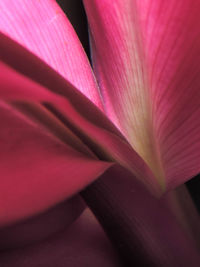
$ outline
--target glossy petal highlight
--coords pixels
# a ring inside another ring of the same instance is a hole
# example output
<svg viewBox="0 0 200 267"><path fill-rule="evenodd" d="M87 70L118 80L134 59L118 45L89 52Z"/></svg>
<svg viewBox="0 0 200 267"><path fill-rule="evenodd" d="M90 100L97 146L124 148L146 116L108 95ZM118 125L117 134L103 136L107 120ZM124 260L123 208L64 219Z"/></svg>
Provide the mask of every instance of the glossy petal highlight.
<svg viewBox="0 0 200 267"><path fill-rule="evenodd" d="M1 15L0 26L0 31L4 33L21 44L43 60L74 85L100 108L102 109L102 105L97 85L88 60L80 42L73 28L62 10L54 0L44 0L40 1L36 0L21 0L17 1L13 0L4 0L0 2Z"/></svg>

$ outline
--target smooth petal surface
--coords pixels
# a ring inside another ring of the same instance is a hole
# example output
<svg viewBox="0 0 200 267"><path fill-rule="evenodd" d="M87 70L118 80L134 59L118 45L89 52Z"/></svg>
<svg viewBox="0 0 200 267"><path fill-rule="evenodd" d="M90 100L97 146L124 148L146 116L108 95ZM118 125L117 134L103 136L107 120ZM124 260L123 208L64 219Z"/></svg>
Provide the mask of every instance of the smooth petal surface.
<svg viewBox="0 0 200 267"><path fill-rule="evenodd" d="M194 202L189 193L185 184L183 184L175 189L168 192L162 197L163 205L167 205L168 208L172 211L174 215L180 223L187 233L189 233L194 240L196 240L196 244L200 250L200 215Z"/></svg>
<svg viewBox="0 0 200 267"><path fill-rule="evenodd" d="M9 108L1 104L1 152L0 156L1 160L0 168L1 172L1 186L0 192L1 196L0 203L0 223L5 224L25 216L29 216L35 213L39 212L60 201L70 196L81 189L91 180L103 172L109 165L108 163L96 161L78 153L68 146L56 142L51 138L32 125L28 123Z"/></svg>
<svg viewBox="0 0 200 267"><path fill-rule="evenodd" d="M199 88L200 84L199 76L200 68L199 60L200 50L200 23L198 11L200 7L200 2L187 0L179 2L172 0L145 1L130 0L126 1L118 0L113 3L109 0L95 1L84 1L90 24L94 66L98 81L101 87L108 114L123 132L137 152L143 157L154 173L163 189L171 189L189 179L200 171L200 137L199 133L200 125L200 92ZM102 41L102 32L104 32L104 38Z"/></svg>
<svg viewBox="0 0 200 267"><path fill-rule="evenodd" d="M68 80L91 100L100 108L102 109L102 105L98 90L98 88L87 57L73 28L65 15L55 0L44 0L40 1L36 0L2 0L0 3L1 16L0 23L0 31L4 33L27 48L47 63L59 73Z"/></svg>
<svg viewBox="0 0 200 267"><path fill-rule="evenodd" d="M138 177L142 176L144 180L152 190L157 191L155 180L149 168L133 149L129 145L120 133L104 115L93 104L70 84L44 63L11 40L1 34L0 51L0 55L3 62L0 74L3 87L0 91L0 97L8 101L17 102L20 104L20 111L26 116L35 120L35 111L30 109L30 102L45 105L45 108L65 126L71 130L97 157L103 160L114 161L126 167ZM18 64L20 58L24 59ZM41 118L37 116L37 121ZM66 94L63 96L63 91ZM21 108L22 103L24 108Z"/></svg>
<svg viewBox="0 0 200 267"><path fill-rule="evenodd" d="M200 172L200 79L200 20L199 16L200 2L197 0L191 1L187 0L179 2L174 0L166 1L152 1L149 0L145 1L138 1L141 23L148 63L150 86L152 96L153 106L155 135L156 135L165 174L168 185L168 188L172 188L192 177Z"/></svg>
<svg viewBox="0 0 200 267"><path fill-rule="evenodd" d="M47 91L40 85L20 74L6 64L1 62L0 81L0 92L1 96L0 107L0 121L1 125L0 138L1 147L0 156L0 170L1 174L0 183L0 225L9 224L28 216L38 213L63 200L70 197L100 175L106 168L110 167L111 163L100 161L96 156L82 141L78 136L74 133L43 105L41 105L41 100L48 102L55 101L62 109L66 101L60 96ZM51 79L48 79L49 72L47 70L47 76L43 75L49 67L27 51L27 55L34 58L38 62L38 66L31 66L23 55L25 49L21 47L21 53L17 59L11 52L17 53L17 46L9 46L9 42L3 42L10 39L6 37L0 41L1 50L1 59L6 58L14 61L20 67L24 66L28 72L34 73L34 68L39 71L41 80L47 81L51 83ZM7 101L3 101L6 97L6 100L12 99L12 103ZM60 77L56 72L52 71L56 76ZM66 82L61 78L64 83L66 88ZM8 52L3 46L7 46ZM54 82L51 86L55 86Z"/></svg>
<svg viewBox="0 0 200 267"><path fill-rule="evenodd" d="M146 162L151 168L156 176L158 182L163 189L165 185L163 171L160 165L158 153L155 148L155 142L153 134L151 112L151 102L149 96L148 83L146 75L146 68L142 44L140 29L138 23L138 16L136 6L136 1L128 0L125 4L123 0L117 0L113 2L109 0L104 0L100 1L96 0L86 0L84 2L89 22L91 34L92 55L92 59L95 73L100 86L107 114L110 118L126 137L137 152Z"/></svg>
<svg viewBox="0 0 200 267"><path fill-rule="evenodd" d="M56 234L71 226L83 212L86 208L85 204L81 198L79 194L58 204L39 214L21 220L17 222L6 226L0 227L0 252L8 250L8 251L18 249L22 247L30 246L36 243L42 242L46 239L51 237Z"/></svg>
<svg viewBox="0 0 200 267"><path fill-rule="evenodd" d="M103 267L123 267L119 261L118 256L98 222L94 217L92 213L87 209L71 226L67 227L67 225L56 234L54 234L45 240L33 244L29 246L20 247L16 249L5 250L0 252L0 267L28 267L26 266L33 267L39 266L44 267L61 267L65 266L76 267L88 266ZM36 226L33 224L36 233L41 232L46 225L42 225L41 218ZM65 215L59 217L61 224L65 224L63 222ZM48 221L49 225L53 222L49 219ZM21 242L19 235L17 240ZM22 237L24 236L24 232L22 230ZM22 229L26 229L25 225Z"/></svg>
<svg viewBox="0 0 200 267"><path fill-rule="evenodd" d="M19 219L29 216L42 211L59 202L73 195L95 178L99 176L110 164L85 155L78 152L66 143L64 144L51 136L37 125L29 120L14 108L6 103L0 102L0 121L1 125L0 138L0 170L1 174L0 181L0 225L7 224Z"/></svg>

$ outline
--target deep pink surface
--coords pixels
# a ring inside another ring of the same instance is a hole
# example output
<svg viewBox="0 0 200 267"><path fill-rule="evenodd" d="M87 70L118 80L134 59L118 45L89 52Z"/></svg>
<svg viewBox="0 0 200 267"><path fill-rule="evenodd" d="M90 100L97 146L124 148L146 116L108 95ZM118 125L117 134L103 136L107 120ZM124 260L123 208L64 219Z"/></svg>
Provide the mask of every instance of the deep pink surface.
<svg viewBox="0 0 200 267"><path fill-rule="evenodd" d="M193 243L167 208L162 208L162 202L150 195L136 179L140 179L156 193L158 190L155 178L148 167L122 135L96 106L103 110L101 98L98 87L85 54L73 29L55 1L17 1L8 0L0 2L0 8L3 12L0 21L0 54L0 127L0 226L10 225L29 217L45 211L56 204L71 197L87 186L115 164L120 164L131 172L132 184L119 183L119 177L126 177L126 171L119 173L112 188L115 192L114 197L121 199L121 208L131 216L132 229L136 232L134 241L139 242L139 249L146 251L156 259L165 256L167 264L171 259L170 249L175 250L182 263L191 261L194 266L199 259ZM167 189L173 188L199 172L200 145L199 132L200 123L199 66L200 45L199 40L199 11L200 5L199 0L178 2L174 0L138 1L107 0L95 1L84 1L91 29L93 61L95 72L102 94L106 112L110 118L127 137L131 136L129 124L141 121L134 114L134 108L140 106L138 94L142 93L147 97L151 126L146 128L155 139L155 146L164 171ZM79 267L83 262L89 266L117 266L118 260L98 224L90 215L84 213L80 219L64 232L32 246L0 252L0 266L49 266L72 264ZM105 175L113 182L115 177L109 170ZM137 192L129 196L130 190ZM186 251L184 256L181 260L182 251Z"/></svg>
<svg viewBox="0 0 200 267"><path fill-rule="evenodd" d="M200 37L200 23L199 14L200 4L199 0L192 1L188 0L181 1L171 0L127 0L125 4L123 0L112 1L108 0L85 0L84 3L90 27L92 50L92 55L95 73L102 92L106 111L108 115L128 138L141 142L145 142L146 147L153 145L151 158L157 154L164 172L167 189L171 189L198 174L200 170L200 140L199 136L200 124L200 78L199 74L200 68ZM144 96L149 106L145 109L142 96ZM138 130L141 126L141 131L138 138ZM146 138L144 131L148 132ZM142 139L144 134L146 141ZM104 32L104 38L101 37Z"/></svg>
<svg viewBox="0 0 200 267"><path fill-rule="evenodd" d="M102 108L102 104L100 98L97 86L89 62L80 42L73 28L62 10L54 0L44 0L40 1L31 0L27 1L21 0L0 1L1 16L0 25L0 31L21 44L43 60L50 66L82 92L99 107Z"/></svg>
<svg viewBox="0 0 200 267"><path fill-rule="evenodd" d="M34 192L30 195L30 199L37 198L32 200L32 204L28 209L28 204L22 213L32 213L45 208L52 204L77 192L100 175L106 169L112 165L111 161L117 161L128 168L139 177L143 177L144 180L153 180L152 175L149 169L116 129L98 109L82 95L71 85L45 64L12 41L1 35L1 57L4 63L1 63L1 72L0 72L2 88L0 91L1 98L7 101L18 102L10 108L8 104L7 108L11 112L13 121L17 120L16 125L8 123L8 117L5 125L11 132L11 124L22 140L24 137L32 146L23 143L26 153L30 153L30 157L24 159L24 155L19 144L13 153L19 154L15 175L13 175L13 169L4 168L3 170L7 176L20 181L19 191L16 191L15 196L18 202L12 202L10 195L6 194L7 189L10 183L8 179L3 180L1 189L4 193L8 202L7 207L7 213L12 213L12 205L21 205L23 199L22 195L27 193L23 191L24 180L29 171L28 165L24 165L24 160L29 161L35 166L29 179L31 184L34 183L37 171L43 176L49 177L49 187L47 187L42 178L35 188L36 192L39 187L41 192L49 192L49 199L43 199L44 203L37 201L38 197ZM41 142L44 151L40 153L37 143L41 140L38 136L34 141L32 136L29 137L29 131L32 135L32 130L27 129L35 127L38 135L42 134L51 140L55 143L55 150L64 152L52 152L52 164L49 163L51 155L47 149L51 150L51 144L45 145L45 141ZM7 134L5 135L10 140L3 145L20 142ZM8 157L12 155L8 147L5 147L5 154L7 151L7 159L4 155L4 161L8 163ZM58 189L51 192L51 175L52 177L52 185L57 182ZM19 217L24 215L19 212L24 206L15 210ZM71 151L77 153L77 164L75 163L76 158ZM17 127L18 123L25 123L25 126ZM54 123L61 123L62 127L58 128ZM17 63L20 58L23 58L20 64ZM21 176L21 172L25 174L23 180ZM74 177L77 175L76 179L68 178L70 176ZM99 156L103 161L96 160ZM48 109L43 103L48 104ZM37 158L37 153L42 159ZM5 122L2 115L2 123ZM42 162L46 160L46 165ZM7 104L2 107L5 109ZM8 205L11 209L9 212Z"/></svg>

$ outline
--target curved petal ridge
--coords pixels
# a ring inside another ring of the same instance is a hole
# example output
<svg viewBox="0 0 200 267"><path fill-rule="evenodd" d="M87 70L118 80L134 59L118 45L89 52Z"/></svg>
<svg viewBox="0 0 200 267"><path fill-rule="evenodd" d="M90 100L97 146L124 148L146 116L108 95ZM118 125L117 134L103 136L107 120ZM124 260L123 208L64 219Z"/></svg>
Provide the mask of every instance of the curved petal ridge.
<svg viewBox="0 0 200 267"><path fill-rule="evenodd" d="M54 138L34 123L29 120L22 114L8 104L0 101L0 121L1 125L0 138L0 143L1 147L0 154L0 170L1 174L0 181L0 226L9 224L21 219L41 212L61 201L70 197L82 189L100 175L108 168L110 167L111 163L98 160L91 156L79 152L68 144L63 145L59 140Z"/></svg>
<svg viewBox="0 0 200 267"><path fill-rule="evenodd" d="M1 80L6 86L0 90L1 98L6 99L15 103L18 102L23 105L29 103L39 103L46 106L45 107L51 112L78 137L88 146L91 151L101 159L116 161L132 171L138 177L143 177L143 182L145 182L151 190L158 193L158 189L154 177L146 164L130 146L121 134L105 116L102 112L97 109L90 101L79 92L69 83L60 76L43 62L11 40L4 36L0 35L2 42L0 42L0 56L4 63L2 63ZM30 109L25 111L30 115ZM19 64L15 63L22 59Z"/></svg>
<svg viewBox="0 0 200 267"><path fill-rule="evenodd" d="M158 192L158 188L154 182L154 178L148 167L134 150L129 145L126 141L115 134L87 120L87 115L85 117L74 108L70 101L48 91L44 88L13 71L7 66L1 63L1 72L0 76L2 88L0 91L1 98L12 103L20 109L18 111L23 112L23 115L28 116L29 121L33 117L38 117L33 113L34 109L31 111L30 107L35 103L40 103L46 106L48 111L54 115L88 146L91 151L99 158L103 160L116 162L127 168L137 176L142 175L143 181L149 185L149 189ZM44 123L41 120L40 123Z"/></svg>
<svg viewBox="0 0 200 267"><path fill-rule="evenodd" d="M101 109L103 109L102 103L98 87L88 60L83 48L73 28L64 13L59 6L54 0L42 0L44 1L32 0L29 1L25 0L2 0L0 3L1 14L0 27L0 31L15 40L38 56L69 81L92 101Z"/></svg>

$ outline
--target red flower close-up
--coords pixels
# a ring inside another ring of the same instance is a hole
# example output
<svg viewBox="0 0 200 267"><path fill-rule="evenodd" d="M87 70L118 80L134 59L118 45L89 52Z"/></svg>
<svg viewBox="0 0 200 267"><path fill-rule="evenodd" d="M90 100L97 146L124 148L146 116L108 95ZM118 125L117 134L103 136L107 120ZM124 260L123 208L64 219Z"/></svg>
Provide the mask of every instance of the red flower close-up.
<svg viewBox="0 0 200 267"><path fill-rule="evenodd" d="M82 0L69 1L39 0L0 0L0 7L0 162L0 267L107 267L134 266L171 267L200 266L200 236L199 199L200 187L198 175L200 171L200 6L200 0Z"/></svg>

